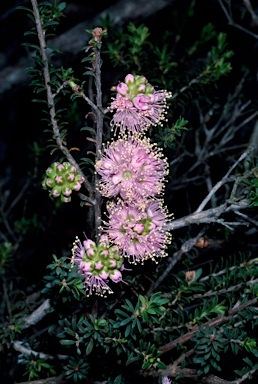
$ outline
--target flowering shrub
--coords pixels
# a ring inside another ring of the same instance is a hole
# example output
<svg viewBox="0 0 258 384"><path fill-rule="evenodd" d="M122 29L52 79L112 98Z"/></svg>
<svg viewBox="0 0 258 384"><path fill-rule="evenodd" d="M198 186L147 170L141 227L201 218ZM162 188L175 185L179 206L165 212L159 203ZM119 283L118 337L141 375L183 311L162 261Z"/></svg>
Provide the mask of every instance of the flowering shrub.
<svg viewBox="0 0 258 384"><path fill-rule="evenodd" d="M84 383L129 384L133 382L165 384L174 383L239 384L252 377L257 381L258 364L257 331L257 295L258 261L254 252L229 252L230 236L241 224L241 229L252 226L251 234L257 234L257 219L252 210L257 204L257 166L253 143L243 145L241 137L235 147L230 140L248 123L248 128L258 115L257 110L249 110L250 101L241 101L244 79L223 105L218 105L219 96L210 99L210 89L218 87L220 78L230 72L232 51L227 50L225 33L216 33L210 25L203 27L199 43L182 50L186 55L174 62L175 46L164 42L161 47L148 43L148 27L129 24L127 33L111 30L105 52L115 66L120 67L123 81L109 80L110 89L116 92L114 99L109 93L103 97L101 79L103 40L108 31L100 26L88 31L90 38L85 50L87 93L84 80L75 79L72 68L57 67L53 59L55 50L47 46L67 4L31 1L32 8L28 10L35 22L30 38L37 40L27 46L34 51L35 67L29 69L35 93L42 93L51 130L51 158L41 185L49 194L52 211L43 225L35 227L43 231L57 214L63 214L58 226L54 219L54 237L60 231L64 250L55 244L51 262L47 261L43 290L34 293L34 286L23 295L5 282L5 269L10 265L21 238L6 224L7 233L16 241L15 247L5 239L0 248L0 265L3 277L3 319L0 329L0 353L7 352L4 361L9 361L12 351L18 352L12 360L19 369L13 381L22 373L29 381L61 383ZM87 125L72 134L72 122L67 131L65 117L72 115L84 100ZM16 225L22 235L30 223L20 221ZM199 48L202 56L197 65L194 55ZM227 170L218 182L223 160ZM205 51L206 43L213 44L209 51ZM232 155L232 148L237 148L237 154ZM19 195L9 209L19 200Z"/></svg>

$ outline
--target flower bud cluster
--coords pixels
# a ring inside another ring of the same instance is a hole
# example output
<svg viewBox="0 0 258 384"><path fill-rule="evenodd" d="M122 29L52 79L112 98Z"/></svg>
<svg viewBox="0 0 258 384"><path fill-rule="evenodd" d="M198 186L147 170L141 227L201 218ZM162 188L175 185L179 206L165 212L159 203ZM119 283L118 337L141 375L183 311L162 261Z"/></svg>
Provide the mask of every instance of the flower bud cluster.
<svg viewBox="0 0 258 384"><path fill-rule="evenodd" d="M90 295L94 292L98 295L103 296L107 293L114 293L107 284L109 279L116 283L122 281L122 277L121 270L123 270L123 260L117 246L110 246L107 236L102 235L98 243L96 243L89 239L84 240L82 244L78 237L77 237L73 245L72 252L72 267L74 264L78 265L78 272L84 276L84 284L86 288L86 292Z"/></svg>
<svg viewBox="0 0 258 384"><path fill-rule="evenodd" d="M71 197L72 191L79 191L83 182L84 182L84 178L78 173L75 167L68 162L60 163L55 161L46 171L45 177L42 183L43 188L49 191L50 197L60 197L62 202L71 202Z"/></svg>
<svg viewBox="0 0 258 384"><path fill-rule="evenodd" d="M110 106L110 110L111 112L115 111L113 118L111 122L111 126L118 127L122 133L126 131L133 133L138 132L142 132L148 129L152 125L161 125L163 120L165 120L165 116L168 108L166 100L173 95L165 90L155 91L154 87L150 84L144 76L143 76L129 74L125 77L124 82L120 82L116 87L116 96L113 100Z"/></svg>

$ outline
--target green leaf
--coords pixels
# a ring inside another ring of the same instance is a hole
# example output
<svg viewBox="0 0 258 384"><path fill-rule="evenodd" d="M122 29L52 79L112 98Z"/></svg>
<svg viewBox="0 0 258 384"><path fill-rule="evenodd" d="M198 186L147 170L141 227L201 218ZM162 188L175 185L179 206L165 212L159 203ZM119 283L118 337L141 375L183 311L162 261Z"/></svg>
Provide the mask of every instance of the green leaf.
<svg viewBox="0 0 258 384"><path fill-rule="evenodd" d="M65 345L72 345L76 343L76 341L74 340L60 340L60 344Z"/></svg>
<svg viewBox="0 0 258 384"><path fill-rule="evenodd" d="M131 317L128 318L124 320L120 323L120 326L123 326L127 324L132 321Z"/></svg>
<svg viewBox="0 0 258 384"><path fill-rule="evenodd" d="M93 339L90 339L89 343L87 344L86 351L86 355L89 355L92 351L94 346L94 342Z"/></svg>
<svg viewBox="0 0 258 384"><path fill-rule="evenodd" d="M66 2L61 2L58 6L59 11L61 12L65 9L67 5Z"/></svg>
<svg viewBox="0 0 258 384"><path fill-rule="evenodd" d="M122 378L123 380L122 375L118 375L120 376L117 376L114 380L113 384L121 384L122 382Z"/></svg>

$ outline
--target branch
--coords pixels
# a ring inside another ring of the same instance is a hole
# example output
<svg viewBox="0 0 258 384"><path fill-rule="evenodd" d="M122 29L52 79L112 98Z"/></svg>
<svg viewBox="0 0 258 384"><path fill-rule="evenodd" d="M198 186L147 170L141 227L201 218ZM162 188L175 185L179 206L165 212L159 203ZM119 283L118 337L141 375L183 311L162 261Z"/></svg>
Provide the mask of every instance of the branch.
<svg viewBox="0 0 258 384"><path fill-rule="evenodd" d="M223 225L223 220L218 220L219 216L225 213L231 212L235 212L242 209L248 208L250 206L244 201L242 201L241 204L234 204L228 205L228 203L225 203L215 208L211 208L201 212L196 212L170 222L166 225L165 230L173 230L181 228L189 225L196 224L203 224L203 223L207 224L216 222Z"/></svg>
<svg viewBox="0 0 258 384"><path fill-rule="evenodd" d="M165 370L159 370L157 371L153 370L145 372L141 372L142 375L146 377L147 376L157 377L166 376L175 378L175 377L179 375L182 377L186 378L190 378L193 380L198 381L198 383L211 384L234 384L234 382L230 382L226 380L220 378L212 374L209 375L201 378L197 375L197 371L194 369L176 367L172 364L169 364Z"/></svg>
<svg viewBox="0 0 258 384"><path fill-rule="evenodd" d="M252 18L252 22L257 26L258 26L258 18L255 12L254 11L251 3L250 0L243 0L243 2L246 8L250 14Z"/></svg>
<svg viewBox="0 0 258 384"><path fill-rule="evenodd" d="M199 206L195 212L196 213L197 213L201 212L211 198L217 191L219 188L227 182L231 180L231 179L229 176L241 161L245 159L251 152L255 150L255 146L251 146L241 155L237 161L233 164L229 170L218 183L214 186L206 197Z"/></svg>
<svg viewBox="0 0 258 384"><path fill-rule="evenodd" d="M148 291L146 295L149 297L153 292L163 281L168 275L174 266L181 258L183 254L191 250L195 245L197 239L201 237L204 234L205 230L204 228L203 230L199 232L197 236L194 238L192 238L184 243L181 247L179 251L175 252L171 258L169 263L166 269L163 273L151 286Z"/></svg>
<svg viewBox="0 0 258 384"><path fill-rule="evenodd" d="M202 328L215 326L218 326L222 324L231 320L231 318L247 307L252 306L258 303L258 298L255 298L238 306L228 311L228 316L219 316L201 325ZM165 353L176 347L179 344L183 344L192 338L197 330L198 332L199 326L195 325L191 331L183 335L178 337L178 338L159 348L159 350L163 353Z"/></svg>
<svg viewBox="0 0 258 384"><path fill-rule="evenodd" d="M31 326L36 324L47 315L47 310L51 308L50 301L49 299L46 299L38 308L29 315L23 318L21 322L21 329L25 329Z"/></svg>
<svg viewBox="0 0 258 384"><path fill-rule="evenodd" d="M41 359L53 360L57 358L61 360L66 360L70 358L70 356L58 354L54 356L40 352L37 352L33 350L29 347L26 347L22 345L23 343L19 341L14 341L12 344L14 349L22 354L30 356L31 355L37 356Z"/></svg>
<svg viewBox="0 0 258 384"><path fill-rule="evenodd" d="M94 64L96 91L96 95L97 109L96 114L97 118L96 137L96 162L100 159L101 155L103 134L103 113L101 112L102 108L102 96L101 73L101 61L100 50L96 43L93 49L95 58ZM95 173L95 194L96 204L94 212L95 216L95 225L96 239L99 240L101 221L101 201L102 201L98 186L99 182L99 177L98 173ZM93 37L95 32L95 36L94 38L97 43L101 43L102 35L104 31L100 28L93 29Z"/></svg>
<svg viewBox="0 0 258 384"><path fill-rule="evenodd" d="M50 107L49 111L53 130L54 136L57 144L59 148L63 153L66 157L69 162L73 165L84 180L84 185L91 196L93 192L92 187L79 166L67 148L63 143L60 133L57 120L56 119L56 115L54 99L51 87L51 81L49 69L47 53L46 54L47 47L44 34L41 23L40 14L39 15L37 0L31 0L38 36L40 48L41 55L43 63L43 72L45 84L47 95L47 102ZM88 198L88 202L95 206L95 201L91 198Z"/></svg>
<svg viewBox="0 0 258 384"><path fill-rule="evenodd" d="M63 381L63 379L61 375L60 376L50 377L46 379L42 379L36 380L17 383L18 384L61 384Z"/></svg>
<svg viewBox="0 0 258 384"><path fill-rule="evenodd" d="M250 376L251 376L257 371L258 367L258 366L249 371L240 378L232 383L233 384L239 384L250 378Z"/></svg>
<svg viewBox="0 0 258 384"><path fill-rule="evenodd" d="M256 39L258 39L258 35L245 28L238 24L234 22L231 12L228 11L223 2L223 0L218 0L219 3L228 21L229 25L230 25L252 36ZM254 19L253 16L253 14L251 14L253 22L255 21L253 20L257 21L257 15ZM247 8L247 3L249 3L249 1L244 0L244 3ZM251 13L249 7L249 12Z"/></svg>

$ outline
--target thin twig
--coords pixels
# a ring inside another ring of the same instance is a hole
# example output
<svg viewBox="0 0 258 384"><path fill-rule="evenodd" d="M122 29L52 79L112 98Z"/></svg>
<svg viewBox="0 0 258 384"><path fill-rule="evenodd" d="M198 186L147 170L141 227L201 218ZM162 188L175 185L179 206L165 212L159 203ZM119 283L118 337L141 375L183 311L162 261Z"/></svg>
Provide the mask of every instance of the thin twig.
<svg viewBox="0 0 258 384"><path fill-rule="evenodd" d="M231 179L229 176L241 161L245 159L253 150L254 152L255 147L251 146L253 147L249 147L239 158L230 168L228 171L219 182L217 182L206 197L199 206L195 212L196 213L203 211L203 209L212 197L222 185L231 180Z"/></svg>
<svg viewBox="0 0 258 384"><path fill-rule="evenodd" d="M228 21L229 25L234 27L252 36L256 39L258 39L258 35L245 28L238 24L234 22L234 21L231 15L231 11L230 14L224 5L223 0L218 0L219 3Z"/></svg>
<svg viewBox="0 0 258 384"><path fill-rule="evenodd" d="M21 189L8 208L5 213L7 217L11 211L14 207L20 200L23 196L24 193L29 186L31 182L32 181L27 181Z"/></svg>
<svg viewBox="0 0 258 384"><path fill-rule="evenodd" d="M171 258L169 263L166 269L160 277L152 284L147 293L147 296L150 296L152 293L162 282L168 275L178 261L180 260L184 253L188 252L195 246L196 240L202 236L205 232L205 228L199 232L197 236L186 241L181 247L179 251L175 252Z"/></svg>
<svg viewBox="0 0 258 384"><path fill-rule="evenodd" d="M257 26L258 26L258 17L254 11L251 3L250 0L243 0L243 2L246 8L250 14L252 18L253 23Z"/></svg>
<svg viewBox="0 0 258 384"><path fill-rule="evenodd" d="M11 321L12 317L12 312L10 303L7 290L5 280L3 283L3 287L4 297L7 309L8 315Z"/></svg>

